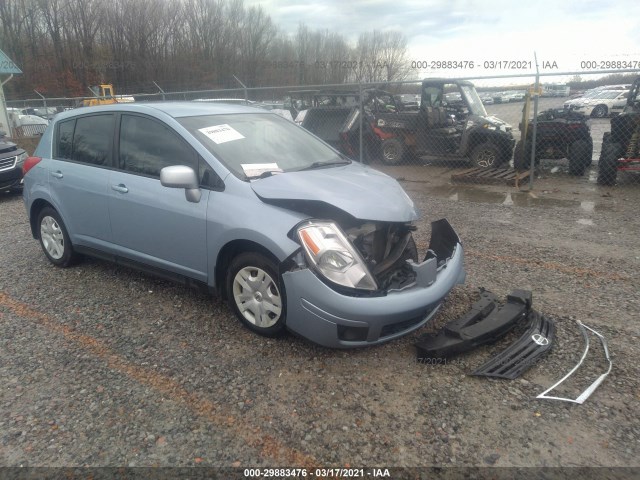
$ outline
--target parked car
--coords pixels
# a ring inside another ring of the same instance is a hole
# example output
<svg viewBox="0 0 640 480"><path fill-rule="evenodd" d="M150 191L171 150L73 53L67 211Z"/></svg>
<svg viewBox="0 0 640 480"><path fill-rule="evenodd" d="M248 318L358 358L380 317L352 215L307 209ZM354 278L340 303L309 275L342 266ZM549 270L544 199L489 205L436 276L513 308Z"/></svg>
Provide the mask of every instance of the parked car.
<svg viewBox="0 0 640 480"><path fill-rule="evenodd" d="M564 102L564 108L571 108L576 105L581 104L585 100L591 99L597 96L605 90L627 91L631 88L631 84L620 84L618 85L612 85L602 86L591 89L584 92L580 95L577 95L571 99Z"/></svg>
<svg viewBox="0 0 640 480"><path fill-rule="evenodd" d="M598 118L602 118L611 114L612 108L619 106L623 108L626 103L629 91L609 90L603 90L593 97L584 100L575 104L570 108L575 111L590 116Z"/></svg>
<svg viewBox="0 0 640 480"><path fill-rule="evenodd" d="M27 157L27 153L12 142L7 139L5 132L0 131L0 191L20 190L22 187L22 167L24 162Z"/></svg>
<svg viewBox="0 0 640 480"><path fill-rule="evenodd" d="M42 138L33 157L24 162L24 199L33 237L39 240L45 255L55 266L68 267L84 253L192 284L201 284L225 297L240 322L256 333L272 337L287 329L323 346L344 348L371 345L397 338L421 327L433 316L448 292L465 278L462 244L445 218L432 223L430 248L419 257L412 235L419 217L414 204L394 178L350 160L307 131L277 115L250 107L201 102L118 104L85 108L57 115Z"/></svg>
<svg viewBox="0 0 640 480"><path fill-rule="evenodd" d="M509 102L515 102L524 101L525 96L525 92L523 91L510 91L512 92L508 92L507 98Z"/></svg>
<svg viewBox="0 0 640 480"><path fill-rule="evenodd" d="M494 99L491 95L487 94L479 94L479 96L481 100L484 105L490 105L494 104Z"/></svg>
<svg viewBox="0 0 640 480"><path fill-rule="evenodd" d="M59 113L55 107L48 107L46 108L42 107L38 108L30 107L25 108L20 110L22 115L32 115L40 117L46 120L51 120L56 113Z"/></svg>

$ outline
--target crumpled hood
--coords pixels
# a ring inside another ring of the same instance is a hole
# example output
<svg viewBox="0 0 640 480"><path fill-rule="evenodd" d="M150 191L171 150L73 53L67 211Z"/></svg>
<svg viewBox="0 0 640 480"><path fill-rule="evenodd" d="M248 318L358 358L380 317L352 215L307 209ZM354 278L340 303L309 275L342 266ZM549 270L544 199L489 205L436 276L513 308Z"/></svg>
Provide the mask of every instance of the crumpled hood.
<svg viewBox="0 0 640 480"><path fill-rule="evenodd" d="M414 204L396 180L380 172L354 162L348 165L322 168L311 170L278 174L251 182L252 190L264 201L289 200L322 202L336 207L361 220L404 222L409 222L418 219L418 212Z"/></svg>

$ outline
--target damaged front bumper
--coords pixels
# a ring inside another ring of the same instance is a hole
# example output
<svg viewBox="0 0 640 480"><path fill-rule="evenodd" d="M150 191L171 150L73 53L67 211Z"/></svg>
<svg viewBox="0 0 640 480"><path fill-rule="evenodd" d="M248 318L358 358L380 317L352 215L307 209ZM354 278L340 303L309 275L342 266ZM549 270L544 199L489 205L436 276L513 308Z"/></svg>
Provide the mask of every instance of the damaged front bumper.
<svg viewBox="0 0 640 480"><path fill-rule="evenodd" d="M466 275L463 263L463 249L458 236L446 220L433 221L430 247L424 261L420 263L408 262L416 275L416 281L410 286L378 296L353 296L339 293L324 282L311 270L307 268L283 273L282 277L287 295L287 327L292 331L316 343L327 347L340 348L360 347L382 343L404 335L423 326L436 312L444 298L456 284L463 283Z"/></svg>

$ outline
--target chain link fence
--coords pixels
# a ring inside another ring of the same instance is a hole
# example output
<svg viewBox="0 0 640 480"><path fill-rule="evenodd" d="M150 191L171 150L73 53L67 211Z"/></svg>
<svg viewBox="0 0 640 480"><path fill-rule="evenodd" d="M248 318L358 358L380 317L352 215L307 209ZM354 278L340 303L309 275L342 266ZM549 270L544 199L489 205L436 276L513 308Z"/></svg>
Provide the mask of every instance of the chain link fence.
<svg viewBox="0 0 640 480"><path fill-rule="evenodd" d="M576 75L589 79L590 72L570 72L556 75L531 76L527 75L456 79L430 78L417 82L350 84L165 92L157 85L158 92L104 97L58 98L42 98L7 102L10 115L29 115L49 119L57 112L90 104L117 102L180 101L218 102L247 104L272 111L312 132L346 156L406 178L414 176L438 179L442 182L532 186L536 176L552 174L586 178L591 182L603 185L615 185L625 171L640 170L640 124L638 83L629 82L617 85L605 85L585 91L572 91L563 79ZM41 132L41 127L24 124L12 132L17 136Z"/></svg>

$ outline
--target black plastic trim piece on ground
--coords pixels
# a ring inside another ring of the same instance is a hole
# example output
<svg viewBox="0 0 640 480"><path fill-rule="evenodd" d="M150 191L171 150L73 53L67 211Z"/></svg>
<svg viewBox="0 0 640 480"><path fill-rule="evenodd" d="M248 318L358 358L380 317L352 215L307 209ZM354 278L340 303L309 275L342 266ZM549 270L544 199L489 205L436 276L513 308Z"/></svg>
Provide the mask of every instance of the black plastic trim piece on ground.
<svg viewBox="0 0 640 480"><path fill-rule="evenodd" d="M473 304L471 310L460 318L446 324L443 329L435 334L425 334L420 337L416 344L418 360L447 358L473 349L481 345L492 343L512 329L520 321L526 319L532 305L532 295L530 291L515 289L507 298L507 303L497 308L496 298L493 293L486 291L481 291L481 298Z"/></svg>
<svg viewBox="0 0 640 480"><path fill-rule="evenodd" d="M502 352L471 373L473 375L495 377L509 379L515 379L534 364L543 355L552 348L555 335L555 325L553 321L532 309L530 313L531 325L521 337Z"/></svg>

